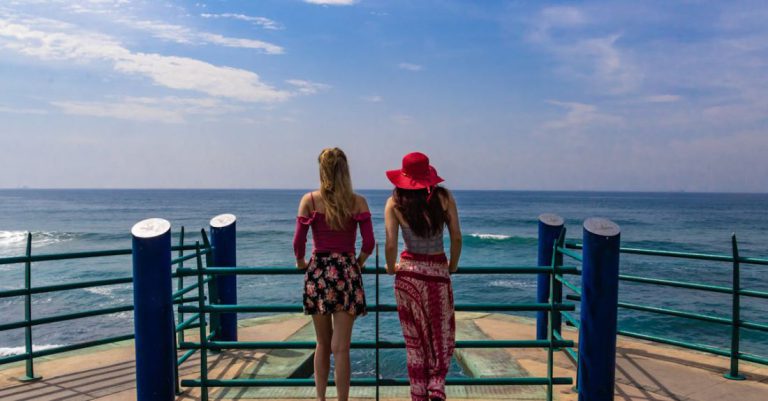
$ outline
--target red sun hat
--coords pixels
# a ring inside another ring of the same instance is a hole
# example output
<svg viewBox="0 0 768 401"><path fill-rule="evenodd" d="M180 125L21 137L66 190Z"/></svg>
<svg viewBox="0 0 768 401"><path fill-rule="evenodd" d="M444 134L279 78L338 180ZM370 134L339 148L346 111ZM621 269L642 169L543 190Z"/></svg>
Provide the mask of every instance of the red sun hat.
<svg viewBox="0 0 768 401"><path fill-rule="evenodd" d="M402 168L397 170L390 170L386 172L387 177L396 187L411 190L429 188L439 183L444 181L437 173L434 167L429 164L429 159L425 154L418 152L413 152L404 156L402 162Z"/></svg>

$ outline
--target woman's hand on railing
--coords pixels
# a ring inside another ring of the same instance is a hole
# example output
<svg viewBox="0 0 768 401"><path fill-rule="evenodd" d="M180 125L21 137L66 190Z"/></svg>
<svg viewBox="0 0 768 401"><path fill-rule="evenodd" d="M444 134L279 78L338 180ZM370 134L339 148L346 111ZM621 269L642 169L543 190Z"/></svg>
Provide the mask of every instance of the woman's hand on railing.
<svg viewBox="0 0 768 401"><path fill-rule="evenodd" d="M296 262L296 267L300 270L306 270L308 266L308 265L304 258L300 259L297 259Z"/></svg>
<svg viewBox="0 0 768 401"><path fill-rule="evenodd" d="M387 274L392 275L394 275L399 269L399 264L395 263L396 264L389 266L391 265L387 264L386 269Z"/></svg>

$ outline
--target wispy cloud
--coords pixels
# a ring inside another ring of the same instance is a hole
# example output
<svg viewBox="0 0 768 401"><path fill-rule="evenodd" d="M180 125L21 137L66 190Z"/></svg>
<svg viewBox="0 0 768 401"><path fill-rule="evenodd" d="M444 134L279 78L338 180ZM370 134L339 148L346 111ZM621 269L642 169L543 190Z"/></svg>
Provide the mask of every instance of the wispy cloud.
<svg viewBox="0 0 768 401"><path fill-rule="evenodd" d="M204 18L215 19L232 19L245 21L269 30L279 30L284 29L283 25L275 21L265 17L257 16L250 16L242 14L230 13L214 14L204 13L199 15Z"/></svg>
<svg viewBox="0 0 768 401"><path fill-rule="evenodd" d="M60 25L54 22L53 30L38 21L19 20L15 21L0 18L0 46L22 54L44 60L67 60L83 63L105 62L111 64L114 70L129 75L137 75L149 78L154 84L174 89L198 91L212 96L223 97L249 102L276 102L286 100L291 94L287 91L280 90L264 83L256 73L246 70L214 65L197 59L131 51L113 38L92 32L73 29L63 32Z"/></svg>
<svg viewBox="0 0 768 401"><path fill-rule="evenodd" d="M288 83L296 87L299 94L313 94L330 89L332 86L325 84L312 82L304 80L296 79L291 79L286 81Z"/></svg>
<svg viewBox="0 0 768 401"><path fill-rule="evenodd" d="M216 98L186 98L170 96L156 98L146 97L124 97L116 100L102 101L54 101L50 103L66 114L84 116L107 118L113 118L141 122L155 122L175 124L186 122L189 116L215 116L240 111L242 107L226 104Z"/></svg>
<svg viewBox="0 0 768 401"><path fill-rule="evenodd" d="M412 116L405 114L396 114L391 116L392 121L393 121L398 124L403 125L408 125L412 123L413 123L414 119Z"/></svg>
<svg viewBox="0 0 768 401"><path fill-rule="evenodd" d="M600 113L595 105L575 102L566 102L551 100L547 103L566 109L566 114L562 119L546 122L543 127L552 130L563 130L578 131L590 127L612 125L618 125L622 123L622 118L608 114Z"/></svg>
<svg viewBox="0 0 768 401"><path fill-rule="evenodd" d="M660 94L658 95L652 95L644 97L643 100L650 103L667 103L676 102L682 99L679 95L665 94Z"/></svg>
<svg viewBox="0 0 768 401"><path fill-rule="evenodd" d="M554 55L560 62L558 72L570 76L589 81L595 89L610 93L624 93L637 88L643 77L636 65L631 61L629 55L616 44L622 37L621 31L607 34L603 32L598 34L585 28L591 23L589 17L579 8L568 6L545 7L532 21L532 27L528 35L528 40Z"/></svg>
<svg viewBox="0 0 768 401"><path fill-rule="evenodd" d="M22 114L41 115L48 114L48 111L43 109L25 108L21 108L4 106L0 105L0 113L15 114Z"/></svg>
<svg viewBox="0 0 768 401"><path fill-rule="evenodd" d="M342 6L346 6L356 4L360 0L304 0L305 3L321 5Z"/></svg>
<svg viewBox="0 0 768 401"><path fill-rule="evenodd" d="M153 36L157 38L183 44L213 44L228 47L244 48L260 50L267 54L284 54L284 49L277 45L259 40L243 38L237 38L227 37L219 34L197 31L184 26L149 20L137 20L130 18L123 18L115 20L128 26L148 32Z"/></svg>
<svg viewBox="0 0 768 401"><path fill-rule="evenodd" d="M407 62L402 62L398 64L398 68L404 70L415 72L422 71L424 66L420 65Z"/></svg>
<svg viewBox="0 0 768 401"><path fill-rule="evenodd" d="M383 100L383 98L381 96L377 95L368 95L370 96L365 96L361 97L361 99L367 102L375 103L384 101Z"/></svg>

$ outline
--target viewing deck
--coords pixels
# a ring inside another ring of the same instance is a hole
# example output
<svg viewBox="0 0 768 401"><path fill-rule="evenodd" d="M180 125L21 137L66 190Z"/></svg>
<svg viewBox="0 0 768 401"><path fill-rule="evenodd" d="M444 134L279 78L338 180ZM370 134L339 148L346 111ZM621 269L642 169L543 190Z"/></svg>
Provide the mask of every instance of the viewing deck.
<svg viewBox="0 0 768 401"><path fill-rule="evenodd" d="M714 400L764 401L768 392L768 366L742 362L741 372L748 377L748 381L734 381L723 378L723 366L727 364L727 358L620 336L618 341L615 399L623 401ZM44 378L38 382L23 383L18 380L24 373L24 362L0 366L0 399L9 401L40 400L135 400L134 346L132 340L40 358L36 362L36 369ZM209 355L209 378L255 378L300 377L311 372L311 350L232 350ZM467 375L479 377L504 377L514 373L519 376L544 376L546 369L546 351L539 349L507 349L503 352L490 349L457 349L456 357ZM487 339L509 339L530 338L535 335L535 320L503 314L457 312L457 340L475 339L482 335ZM240 335L245 341L272 341L305 340L313 336L310 320L305 316L297 314L284 314L239 321ZM449 399L484 400L540 400L545 398L544 386L448 386ZM314 389L310 387L264 387L260 388L231 388L211 389L210 397L215 400L277 399L284 400L314 400ZM576 367L563 351L555 353L555 375L576 377ZM407 387L381 388L381 400L408 400ZM352 400L370 400L375 398L373 387L352 387ZM568 386L558 386L554 399L565 401L577 400L577 394ZM181 378L199 377L199 361L181 365ZM186 388L177 400L199 400L199 388ZM576 330L564 328L563 333L566 339L578 340ZM194 338L194 330L189 330L188 337ZM328 396L333 398L334 392L331 386Z"/></svg>

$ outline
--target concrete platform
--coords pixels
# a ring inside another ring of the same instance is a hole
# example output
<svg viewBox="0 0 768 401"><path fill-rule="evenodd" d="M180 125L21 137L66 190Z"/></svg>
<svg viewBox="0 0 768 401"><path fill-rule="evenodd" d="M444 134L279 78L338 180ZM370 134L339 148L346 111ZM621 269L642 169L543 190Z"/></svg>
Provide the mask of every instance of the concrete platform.
<svg viewBox="0 0 768 401"><path fill-rule="evenodd" d="M768 367L742 362L742 371L749 380L738 382L723 379L722 374L728 365L727 358L632 339L620 338L617 350L616 401L664 400L706 401L711 400L768 401ZM22 363L0 366L0 400L135 400L133 350L133 342L122 342L35 360L36 372L43 376L43 381L22 383L15 379L23 374L24 368ZM261 377L284 377L304 374L312 351L276 351L233 351L209 355L210 378ZM546 351L529 349L509 349L505 350L459 350L455 356L466 372L473 375L490 377L505 375L544 376L546 371ZM502 314L459 313L457 325L459 339L532 339L536 328L531 320ZM284 341L312 338L312 327L308 318L301 315L277 315L268 317L241 321L240 337L244 340ZM482 400L525 400L544 399L544 386L449 386L449 399ZM270 389L235 388L211 391L211 400L246 399L314 400L314 390L310 388L276 388ZM555 375L575 377L575 367L563 352L557 352L555 362ZM409 400L406 388L381 388L382 400ZM196 378L199 374L199 358L193 357L183 365L180 373L183 378ZM576 400L577 396L569 386L556 386L556 399L565 401ZM369 400L373 398L373 388L353 388L352 400ZM177 400L199 400L199 394L196 389L187 389ZM576 340L576 331L566 330L565 337ZM333 392L329 391L329 399L333 399Z"/></svg>

